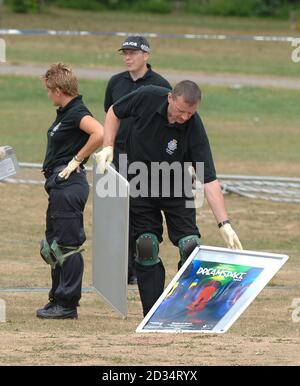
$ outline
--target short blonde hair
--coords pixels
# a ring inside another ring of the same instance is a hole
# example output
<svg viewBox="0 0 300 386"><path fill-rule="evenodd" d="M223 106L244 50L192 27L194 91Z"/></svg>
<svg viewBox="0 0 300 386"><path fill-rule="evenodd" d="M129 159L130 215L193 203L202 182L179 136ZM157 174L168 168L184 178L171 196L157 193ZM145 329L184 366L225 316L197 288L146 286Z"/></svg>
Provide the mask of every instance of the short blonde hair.
<svg viewBox="0 0 300 386"><path fill-rule="evenodd" d="M49 68L45 74L42 78L47 88L53 90L58 88L66 95L70 96L74 96L78 95L78 81L76 77L72 71L70 67L62 63L57 63L55 64L51 64Z"/></svg>

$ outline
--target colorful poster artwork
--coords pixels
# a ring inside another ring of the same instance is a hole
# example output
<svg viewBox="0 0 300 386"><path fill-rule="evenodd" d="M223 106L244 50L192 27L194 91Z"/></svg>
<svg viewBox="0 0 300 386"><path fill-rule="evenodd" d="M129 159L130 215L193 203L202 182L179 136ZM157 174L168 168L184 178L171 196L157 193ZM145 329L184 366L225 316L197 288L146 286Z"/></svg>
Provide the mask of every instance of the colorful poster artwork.
<svg viewBox="0 0 300 386"><path fill-rule="evenodd" d="M238 300L253 283L263 270L262 268L233 264L228 264L197 260L192 260L181 276L175 283L144 327L147 330L182 330L212 330L236 303Z"/></svg>

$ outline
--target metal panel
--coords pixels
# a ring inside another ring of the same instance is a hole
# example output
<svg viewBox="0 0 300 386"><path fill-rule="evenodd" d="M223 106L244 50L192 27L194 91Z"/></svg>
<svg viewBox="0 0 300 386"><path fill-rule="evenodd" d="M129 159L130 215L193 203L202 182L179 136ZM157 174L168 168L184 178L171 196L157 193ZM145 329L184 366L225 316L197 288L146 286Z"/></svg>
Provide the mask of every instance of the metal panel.
<svg viewBox="0 0 300 386"><path fill-rule="evenodd" d="M115 311L123 318L127 318L127 287L128 265L128 243L129 221L129 182L118 173L110 166L104 175L97 174L95 165L94 164L93 177L93 279L93 285L96 291L105 301Z"/></svg>
<svg viewBox="0 0 300 386"><path fill-rule="evenodd" d="M14 149L9 146L5 146L5 158L1 160L0 161L0 181L6 178L16 174L19 169L18 163L16 157Z"/></svg>

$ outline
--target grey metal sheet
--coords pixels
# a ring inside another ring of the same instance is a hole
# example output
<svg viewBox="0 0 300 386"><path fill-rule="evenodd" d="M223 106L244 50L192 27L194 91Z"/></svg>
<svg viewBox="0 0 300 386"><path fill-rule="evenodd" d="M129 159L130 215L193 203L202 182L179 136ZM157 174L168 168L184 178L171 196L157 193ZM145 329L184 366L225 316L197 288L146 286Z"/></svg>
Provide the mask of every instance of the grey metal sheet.
<svg viewBox="0 0 300 386"><path fill-rule="evenodd" d="M95 165L94 164L93 175L93 286L98 294L104 299L107 304L123 318L127 318L127 287L128 265L128 243L129 221L129 183L109 165L105 175L97 174Z"/></svg>
<svg viewBox="0 0 300 386"><path fill-rule="evenodd" d="M14 149L9 146L5 146L5 154L6 154L4 159L0 160L0 181L6 178L16 174L19 169L18 163L16 157Z"/></svg>

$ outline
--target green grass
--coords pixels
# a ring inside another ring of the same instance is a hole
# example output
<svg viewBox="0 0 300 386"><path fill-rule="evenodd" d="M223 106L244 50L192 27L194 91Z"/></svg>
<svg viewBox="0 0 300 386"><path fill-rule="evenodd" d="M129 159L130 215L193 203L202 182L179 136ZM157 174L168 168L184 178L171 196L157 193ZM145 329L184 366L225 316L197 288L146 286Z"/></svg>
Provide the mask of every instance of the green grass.
<svg viewBox="0 0 300 386"><path fill-rule="evenodd" d="M114 12L93 12L56 9L54 8L41 15L16 15L4 10L2 14L1 28L42 28L68 30L117 31L140 33L153 32L179 34L185 33L234 34L259 34L292 35L287 21L278 21L250 18L230 18L184 15L151 15ZM152 50L151 61L156 68L183 71L192 71L240 73L244 74L295 77L299 76L300 65L291 61L291 54L293 49L290 43L278 43L235 41L212 41L181 39L160 39L155 38L150 39ZM66 62L72 65L93 67L122 66L117 50L124 38L118 37L103 37L23 36L4 36L7 44L7 62L12 63L48 63L58 61Z"/></svg>
<svg viewBox="0 0 300 386"><path fill-rule="evenodd" d="M41 162L45 151L46 141L46 132L50 125L55 120L56 109L49 100L40 80L36 78L26 78L4 77L0 79L0 107L1 115L0 120L1 142L7 143L14 147L17 151L19 160L35 162ZM91 82L81 81L83 94L87 96L85 99L91 111L96 118L103 120L103 97L105 82Z"/></svg>
<svg viewBox="0 0 300 386"><path fill-rule="evenodd" d="M299 132L300 126L297 112L300 101L300 94L296 91L285 91L272 89L252 88L243 88L239 89L207 87L204 91L204 98L200 112L205 122L209 132L213 149L217 159L223 163L227 161L246 162L252 161L274 163L283 162L300 165L300 156L299 151L300 143ZM252 168L251 172L255 174L260 173Z"/></svg>
<svg viewBox="0 0 300 386"><path fill-rule="evenodd" d="M219 336L204 334L161 334L158 339L155 334L134 334L135 329L142 319L142 310L137 290L128 292L129 315L127 320L122 320L95 294L83 294L78 321L40 321L35 316L35 310L46 302L47 293L0 293L7 306L7 323L0 324L0 337L2 344L0 352L0 364L5 365L17 364L28 365L42 365L50 363L64 365L110 365L114 363L149 365L163 364L202 365L253 365L296 364L299 357L299 325L291 321L291 300L299 295L298 284L299 251L300 243L297 231L298 219L298 205L251 200L233 195L225 196L226 206L245 249L263 250L287 254L291 257L272 281L272 288L266 287L226 334ZM1 188L1 197L0 250L0 287L47 287L51 284L49 268L39 257L39 241L43 236L47 197L42 186L34 186L3 184ZM205 245L224 246L209 208L205 206L198 213L197 218ZM84 287L91 287L92 275L91 226L92 210L92 195L90 195L85 212L87 239L84 256L85 262ZM159 248L166 269L166 285L175 274L179 250L169 243L165 228L164 241ZM35 243L27 244L28 238L35 238ZM39 234L33 231L39 228ZM9 240L18 240L19 244Z"/></svg>
<svg viewBox="0 0 300 386"><path fill-rule="evenodd" d="M0 293L1 297L7 301L7 323L2 323L0 334L2 344L0 364L44 365L49 363L70 364L108 365L112 363L157 365L158 361L166 366L179 361L183 365L247 364L295 364L298 360L299 326L291 321L291 300L298 295L297 290L300 243L298 235L299 209L297 205L246 199L229 194L225 198L229 215L245 249L285 253L291 257L272 281L272 287L284 285L284 289L265 289L226 335L219 337L204 335L160 335L160 346L155 335L142 336L133 332L142 318L140 301L137 292L129 292L129 318L125 321L120 320L95 294L84 294L81 303L79 321L41 321L36 319L35 310L46 302L46 294L24 294ZM204 86L200 112L211 142L218 173L299 176L300 155L299 118L300 93L296 91L244 87L240 89ZM0 287L50 287L49 267L39 258L39 240L43 237L47 197L42 186L0 184L1 192L0 255ZM207 33L290 34L287 22L279 21L228 18L134 15L111 13L78 12L53 9L42 15L13 15L7 12L2 16L1 27L109 30ZM300 64L290 64L290 45L260 43L216 42L152 39L153 56L151 61L155 68L272 75L298 76ZM16 149L19 161L42 162L46 144L46 132L55 117L55 107L51 105L39 78L0 76L0 144L10 144ZM23 63L48 63L60 60L74 65L95 66L122 66L116 50L122 38L72 38L12 37L7 39L9 61ZM80 87L86 103L96 118L103 122L103 101L106 82L81 80ZM224 246L210 209L206 205L196 214L205 245ZM92 286L92 193L85 212L86 241L84 287ZM166 269L168 283L175 273L179 250L170 244L165 228L164 241L160 249ZM52 359L54 350L58 360Z"/></svg>
<svg viewBox="0 0 300 386"><path fill-rule="evenodd" d="M204 86L203 91L203 101L200 107L200 112L209 136L216 163L220 165L219 172L258 174L263 173L266 165L268 172L276 174L281 170L282 175L294 175L296 170L300 163L299 113L300 95L297 91L255 88L244 88L238 89ZM7 76L0 79L0 116L1 142L9 144L16 148L19 160L31 162L42 162L46 143L46 132L55 117L55 107L51 105L39 79ZM106 82L82 80L79 85L86 103L96 118L102 122L104 117L103 106L103 101Z"/></svg>

